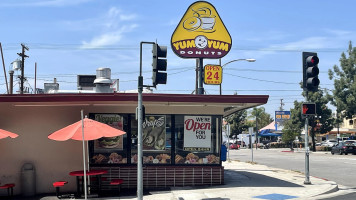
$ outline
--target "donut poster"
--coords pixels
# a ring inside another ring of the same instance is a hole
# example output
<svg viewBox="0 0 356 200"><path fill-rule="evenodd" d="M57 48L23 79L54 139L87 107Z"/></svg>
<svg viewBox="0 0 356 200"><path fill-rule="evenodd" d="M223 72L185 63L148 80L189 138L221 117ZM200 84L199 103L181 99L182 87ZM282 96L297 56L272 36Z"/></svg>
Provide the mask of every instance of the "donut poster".
<svg viewBox="0 0 356 200"><path fill-rule="evenodd" d="M143 126L143 150L165 150L166 140L166 120L165 116L157 115L153 115L151 116L146 116L143 123L142 128Z"/></svg>
<svg viewBox="0 0 356 200"><path fill-rule="evenodd" d="M182 58L207 58L216 59L224 57L230 50L232 45L232 40L230 35L213 5L204 1L198 1L189 6L189 7L176 28L171 38L171 47L175 54Z"/></svg>
<svg viewBox="0 0 356 200"><path fill-rule="evenodd" d="M184 150L187 151L210 151L211 147L211 125L212 125L210 116L185 116L184 119Z"/></svg>

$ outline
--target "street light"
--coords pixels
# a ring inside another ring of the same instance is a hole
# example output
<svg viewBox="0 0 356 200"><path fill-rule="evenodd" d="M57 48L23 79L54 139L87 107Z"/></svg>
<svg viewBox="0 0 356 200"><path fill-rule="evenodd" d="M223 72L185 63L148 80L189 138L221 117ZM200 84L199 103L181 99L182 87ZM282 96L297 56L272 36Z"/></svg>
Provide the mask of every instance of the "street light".
<svg viewBox="0 0 356 200"><path fill-rule="evenodd" d="M248 59L238 59L232 60L228 62L223 65L221 65L221 59L219 59L219 64L222 68L227 65L233 62L241 61L254 62L257 60L255 59L250 58ZM220 95L222 95L222 91L221 82L220 85Z"/></svg>

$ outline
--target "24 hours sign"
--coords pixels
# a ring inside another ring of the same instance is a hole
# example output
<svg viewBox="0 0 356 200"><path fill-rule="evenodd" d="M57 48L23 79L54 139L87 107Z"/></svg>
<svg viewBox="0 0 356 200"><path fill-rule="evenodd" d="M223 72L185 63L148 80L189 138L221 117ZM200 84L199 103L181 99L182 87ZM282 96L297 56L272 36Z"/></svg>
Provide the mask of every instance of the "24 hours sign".
<svg viewBox="0 0 356 200"><path fill-rule="evenodd" d="M184 150L187 151L210 151L211 147L211 117L209 116L185 116L184 119Z"/></svg>
<svg viewBox="0 0 356 200"><path fill-rule="evenodd" d="M222 67L218 65L205 65L204 70L204 82L205 84L214 85L218 85L222 83Z"/></svg>

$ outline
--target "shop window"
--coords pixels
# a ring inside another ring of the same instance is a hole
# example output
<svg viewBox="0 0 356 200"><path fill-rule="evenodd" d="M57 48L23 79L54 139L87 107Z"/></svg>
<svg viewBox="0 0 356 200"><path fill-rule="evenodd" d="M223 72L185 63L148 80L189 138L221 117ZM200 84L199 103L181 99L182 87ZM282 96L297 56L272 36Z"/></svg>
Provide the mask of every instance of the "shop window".
<svg viewBox="0 0 356 200"><path fill-rule="evenodd" d="M144 119L143 126L143 164L171 164L171 119L170 115L146 115ZM131 132L132 136L131 153L131 163L133 164L137 163L137 126L137 122L134 116L131 119Z"/></svg>
<svg viewBox="0 0 356 200"><path fill-rule="evenodd" d="M176 115L175 120L175 129L176 137L175 164L220 164L220 158L219 154L220 150L219 135L219 131L216 127L221 127L221 118L214 116L204 116Z"/></svg>
<svg viewBox="0 0 356 200"><path fill-rule="evenodd" d="M91 142L91 147L90 164L126 164L128 159L127 156L127 139L128 135L126 134L120 136L114 137L105 137ZM95 120L109 125L118 129L123 130L127 132L128 128L127 123L128 121L127 116L123 115L115 114L90 114L90 118L95 119Z"/></svg>

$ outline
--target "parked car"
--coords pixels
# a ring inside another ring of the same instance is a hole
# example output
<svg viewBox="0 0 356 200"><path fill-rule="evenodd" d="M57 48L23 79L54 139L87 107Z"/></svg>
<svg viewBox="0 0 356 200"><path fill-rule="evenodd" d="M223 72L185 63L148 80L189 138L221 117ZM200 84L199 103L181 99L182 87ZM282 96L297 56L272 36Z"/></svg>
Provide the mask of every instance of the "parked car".
<svg viewBox="0 0 356 200"><path fill-rule="evenodd" d="M246 147L246 145L244 141L242 141L242 147ZM241 147L241 141L237 141L236 143Z"/></svg>
<svg viewBox="0 0 356 200"><path fill-rule="evenodd" d="M240 147L241 146L235 143L230 143L230 149L239 149Z"/></svg>
<svg viewBox="0 0 356 200"><path fill-rule="evenodd" d="M323 142L322 141L321 146L323 146L332 147L337 144L337 140L327 140Z"/></svg>
<svg viewBox="0 0 356 200"><path fill-rule="evenodd" d="M353 143L347 142L339 142L337 145L333 146L331 150L331 154L334 155L336 153L340 154L340 155L344 154L347 155L349 153L356 154L356 147Z"/></svg>
<svg viewBox="0 0 356 200"><path fill-rule="evenodd" d="M343 141L348 144L352 144L356 146L356 140L345 140L347 141Z"/></svg>

